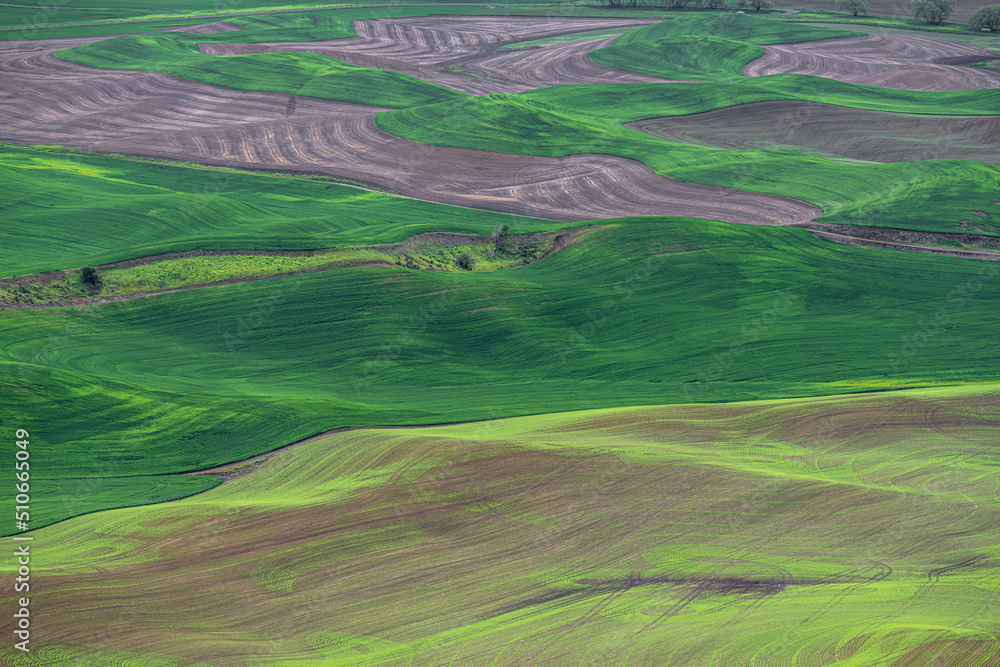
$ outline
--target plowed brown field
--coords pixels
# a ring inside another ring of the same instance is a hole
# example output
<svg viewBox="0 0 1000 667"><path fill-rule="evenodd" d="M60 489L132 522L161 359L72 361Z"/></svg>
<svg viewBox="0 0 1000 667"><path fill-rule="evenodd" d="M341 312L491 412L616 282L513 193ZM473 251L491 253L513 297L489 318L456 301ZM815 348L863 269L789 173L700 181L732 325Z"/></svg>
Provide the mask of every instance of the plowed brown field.
<svg viewBox="0 0 1000 667"><path fill-rule="evenodd" d="M398 71L469 94L513 93L551 85L644 82L664 82L658 78L609 68L590 61L589 51L609 45L615 38L593 39L560 43L493 55L499 47L513 42L540 39L561 34L619 27L648 25L657 22L644 20L507 18L421 17L408 19L353 21L356 38L311 42L277 42L250 44L206 44L199 46L204 53L214 55L238 55L279 52L310 52L330 56L356 65Z"/></svg>
<svg viewBox="0 0 1000 667"><path fill-rule="evenodd" d="M744 67L743 73L750 77L784 73L805 74L865 85L901 89L939 91L1000 88L1000 71L965 66L983 60L1000 58L1000 51L977 47L920 35L873 34L869 36L764 46L765 54Z"/></svg>
<svg viewBox="0 0 1000 667"><path fill-rule="evenodd" d="M371 121L380 108L282 94L234 90L157 73L97 69L53 58L52 50L66 45L37 41L46 50L0 56L0 113L5 119L0 138L13 142L60 144L95 150L145 155L223 166L331 175L431 201L508 212L563 221L575 221L641 215L677 215L753 224L789 224L813 219L820 210L796 200L713 187L686 184L660 176L639 162L608 155L577 155L555 159L428 146L379 132ZM502 55L514 68L518 55L534 63L532 49ZM573 29L594 27L571 22ZM429 61L434 59L432 45L427 46Z"/></svg>
<svg viewBox="0 0 1000 667"><path fill-rule="evenodd" d="M48 52L0 57L0 116L5 120L0 129L0 138L10 141L33 143L53 143L90 147L96 142L147 134L277 119L291 114L312 115L336 113L348 108L371 114L373 108L305 97L233 89L182 79L162 73L100 69L57 59Z"/></svg>
<svg viewBox="0 0 1000 667"><path fill-rule="evenodd" d="M197 26L183 28L176 30L179 32L198 34L213 34L241 30L243 29L238 26L225 21L216 21L218 22L209 23Z"/></svg>
<svg viewBox="0 0 1000 667"><path fill-rule="evenodd" d="M574 221L648 215L678 215L754 224L786 224L813 219L820 210L792 199L682 183L658 175L640 162L609 155L578 155L556 158L526 156L461 149L433 147L382 133L371 124L376 112L345 108L335 113L200 129L147 134L92 144L99 150L142 154L217 165L325 174L378 186L399 193L443 203L482 208L563 221Z"/></svg>
<svg viewBox="0 0 1000 667"><path fill-rule="evenodd" d="M801 101L774 101L747 104L694 115L650 119L627 124L631 128L668 140L725 149L786 148L828 156L888 163L929 159L963 159L1000 164L1000 116L943 116L889 113Z"/></svg>

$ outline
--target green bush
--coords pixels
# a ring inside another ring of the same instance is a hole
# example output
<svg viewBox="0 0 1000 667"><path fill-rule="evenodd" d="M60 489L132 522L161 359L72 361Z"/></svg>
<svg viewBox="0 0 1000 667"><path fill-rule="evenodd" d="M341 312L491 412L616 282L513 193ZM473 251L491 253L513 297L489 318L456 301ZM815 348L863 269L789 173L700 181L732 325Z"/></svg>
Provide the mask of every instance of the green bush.
<svg viewBox="0 0 1000 667"><path fill-rule="evenodd" d="M477 258L470 252L466 251L455 257L455 264L460 268L471 271L474 270L477 260Z"/></svg>
<svg viewBox="0 0 1000 667"><path fill-rule="evenodd" d="M99 275L95 269L89 266L87 266L81 270L80 276L81 284L92 292L99 292L102 287L102 281Z"/></svg>

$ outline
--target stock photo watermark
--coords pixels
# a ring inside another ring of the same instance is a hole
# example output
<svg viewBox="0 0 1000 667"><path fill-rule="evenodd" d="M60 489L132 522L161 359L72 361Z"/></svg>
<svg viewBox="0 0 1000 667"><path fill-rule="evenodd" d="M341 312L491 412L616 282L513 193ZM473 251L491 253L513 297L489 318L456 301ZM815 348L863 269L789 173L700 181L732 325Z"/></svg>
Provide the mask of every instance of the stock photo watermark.
<svg viewBox="0 0 1000 667"><path fill-rule="evenodd" d="M15 648L26 653L30 652L31 613L30 608L31 601L30 572L31 544L19 544L33 541L33 537L16 535L12 538L15 543L15 555L17 566L14 591L25 595L16 601L14 616L14 630ZM17 481L15 485L15 528L23 532L30 529L30 466L29 433L23 429L18 429L15 434L15 477Z"/></svg>

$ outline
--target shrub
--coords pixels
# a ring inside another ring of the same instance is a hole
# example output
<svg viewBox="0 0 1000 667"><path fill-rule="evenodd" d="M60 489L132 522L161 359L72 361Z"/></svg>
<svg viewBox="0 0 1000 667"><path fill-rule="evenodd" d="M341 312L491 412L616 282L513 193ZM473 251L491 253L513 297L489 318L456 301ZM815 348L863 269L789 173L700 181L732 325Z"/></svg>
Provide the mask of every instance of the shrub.
<svg viewBox="0 0 1000 667"><path fill-rule="evenodd" d="M498 225L492 234L493 242L493 255L505 255L509 253L511 242L511 237L509 225Z"/></svg>
<svg viewBox="0 0 1000 667"><path fill-rule="evenodd" d="M472 253L466 251L455 257L455 264L462 269L472 271L475 267L477 259Z"/></svg>
<svg viewBox="0 0 1000 667"><path fill-rule="evenodd" d="M81 270L80 278L81 280L81 284L92 292L99 292L102 287L102 281L98 273L93 267L87 266Z"/></svg>

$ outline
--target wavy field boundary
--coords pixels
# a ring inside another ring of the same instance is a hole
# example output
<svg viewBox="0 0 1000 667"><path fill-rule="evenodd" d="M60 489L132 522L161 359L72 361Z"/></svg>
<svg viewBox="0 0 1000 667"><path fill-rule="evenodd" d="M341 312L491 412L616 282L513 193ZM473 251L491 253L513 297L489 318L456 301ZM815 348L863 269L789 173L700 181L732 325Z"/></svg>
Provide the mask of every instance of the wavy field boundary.
<svg viewBox="0 0 1000 667"><path fill-rule="evenodd" d="M736 190L799 198L823 209L820 221L942 232L948 232L958 221L975 219L977 210L987 214L979 226L987 233L997 233L999 169L994 165L954 160L850 164L786 150L722 150L670 142L623 127L629 121L663 117L665 111L675 115L731 106L735 97L745 103L777 99L819 98L787 79L759 89L750 86L713 92L702 84L633 84L626 94L618 86L552 87L515 96L479 98L473 103L439 105L384 112L375 116L375 126L389 134L439 146L529 153L538 157L572 155L587 150L629 158L646 164L656 173L694 183L721 184ZM878 97L874 89L829 91L822 97L846 104L873 105ZM948 107L943 102L911 95L909 111L937 112ZM882 108L900 106L891 98ZM968 106L961 111L974 115Z"/></svg>
<svg viewBox="0 0 1000 667"><path fill-rule="evenodd" d="M822 212L818 208L796 200L717 187L690 184L660 176L640 162L615 156L592 154L544 157L426 145L379 131L373 123L376 111L365 114L314 117L131 137L127 139L97 142L87 146L102 151L147 155L238 168L267 168L293 172L316 173L355 180L394 192L444 204L467 206L564 222L655 215L687 216L752 224L790 224L810 220Z"/></svg>
<svg viewBox="0 0 1000 667"><path fill-rule="evenodd" d="M753 77L787 73L803 74L870 86L927 91L946 91L1000 88L1000 73L986 69L962 66L1000 56L1000 51L972 46L923 35L906 35L876 34L863 37L824 40L819 42L765 46L765 55L743 67L743 74Z"/></svg>
<svg viewBox="0 0 1000 667"><path fill-rule="evenodd" d="M58 144L86 146L99 142L136 136L277 120L297 116L334 116L372 113L386 108L268 92L240 90L182 79L164 73L129 71L111 72L54 58L49 50L42 53L17 54L0 57L0 83L10 93L0 100L0 109L6 121L0 132L0 138L7 141L31 144Z"/></svg>
<svg viewBox="0 0 1000 667"><path fill-rule="evenodd" d="M4 419L46 433L33 447L38 479L104 478L175 474L238 461L336 427L438 423L588 408L808 396L990 381L993 348L969 343L1000 335L992 310L1000 273L998 263L834 244L800 228L738 225L687 219L660 218L621 220L598 229L545 260L501 271L468 272L412 271L401 266L350 268L233 284L77 308L0 310L0 385L5 391Z"/></svg>
<svg viewBox="0 0 1000 667"><path fill-rule="evenodd" d="M352 34L345 20L292 21L285 27L251 26L210 42L168 34L127 37L72 49L60 56L103 67L152 68L240 87L281 89L364 102L419 106L381 113L345 102L326 105L303 102L300 96L284 98L285 118L276 118L282 98L261 99L260 119L234 124L229 117L230 92L213 99L205 85L190 98L165 94L176 79L149 80L149 90L137 99L108 81L79 88L77 109L49 111L56 128L26 117L9 132L15 140L53 143L79 133L88 148L240 167L327 174L434 201L571 222L631 215L680 215L759 224L796 224L826 213L825 221L927 229L949 218L967 219L973 210L990 212L997 169L973 165L909 165L880 170L792 159L775 151L725 155L664 141L639 141L623 132L619 123L662 115L669 108L690 106L687 100L717 100L716 106L778 98L826 99L833 93L841 104L864 106L880 103L887 112L915 104L923 112L946 107L972 115L991 101L970 96L953 100L912 94L883 100L865 88L818 89L793 78L750 80L730 70L733 48L751 60L764 44L850 33L722 14L690 16L636 29L593 53L593 60L646 73L646 77L615 85L553 86L516 95L469 97L397 72L378 95L357 93L376 72L313 53L266 53L236 56L205 56L200 49L244 48L265 49L276 33L294 36L279 48L310 50L321 33ZM417 18L354 22L365 36L332 40L329 44L354 44L366 58L408 58L413 65L440 69L514 40L595 25L583 19L533 21L460 17L438 24ZM565 43L495 55L479 63L488 76L537 72L581 59L588 42ZM647 83L650 62L662 63L664 50L686 55L689 71L720 79L714 91L703 84ZM15 73L60 69L43 53L6 61ZM284 76L250 76L266 63ZM201 111L196 120L182 120L187 103ZM562 97L578 88L584 97L566 106ZM704 38L720 48L693 48L688 42ZM244 69L236 79L220 77L237 65ZM97 108L113 98L104 121ZM359 148L374 156L371 161L356 159ZM41 94L33 101L44 108L47 99ZM601 117L616 109L618 118ZM962 197L953 186L962 181Z"/></svg>
<svg viewBox="0 0 1000 667"><path fill-rule="evenodd" d="M997 598L1000 388L996 366L998 262L1000 201L994 136L1000 89L973 86L975 48L922 41L890 63L892 43L759 16L693 10L656 24L580 17L609 10L564 6L550 18L428 17L440 7L353 8L232 17L230 21L103 39L101 25L45 30L55 41L0 40L0 108L11 140L63 145L0 149L6 223L0 231L0 302L54 307L0 308L0 422L31 432L32 656L0 646L3 667L150 667L411 664L853 665L942 663L987 667L1000 661ZM778 51L818 53L839 43L869 44L846 69L934 89L954 71L954 92L878 87L801 74L745 75ZM812 134L844 131L846 118L885 122L890 141L859 133L836 146L813 145ZM96 264L104 286L76 300L84 264ZM731 132L702 134L665 128L707 119ZM799 123L784 145L755 126ZM506 251L491 254L487 233L512 231ZM593 35L593 26L631 28L619 37ZM654 121L662 136L636 131L633 121ZM168 0L167 11L207 0ZM0 609L20 605L8 586ZM606 221L578 235L580 219Z"/></svg>
<svg viewBox="0 0 1000 667"><path fill-rule="evenodd" d="M457 207L393 196L329 182L130 161L98 156L8 147L0 147L0 175L6 186L6 226L0 233L0 274L3 278L111 263L174 252L213 251L305 251L341 246L394 244L424 232L489 234L499 225L507 224L515 235L549 232L565 226L549 221Z"/></svg>
<svg viewBox="0 0 1000 667"><path fill-rule="evenodd" d="M971 160L1000 165L1000 116L954 116L890 113L804 101L776 101L751 103L698 114L649 119L628 123L626 126L669 141L732 150L763 149L805 151L819 156L886 163L932 159L958 159Z"/></svg>
<svg viewBox="0 0 1000 667"><path fill-rule="evenodd" d="M513 93L551 85L606 83L654 82L662 79L604 67L589 59L589 51L609 45L615 38L567 42L535 47L524 53L495 53L501 47L570 33L632 26L639 28L656 22L642 19L579 19L434 17L428 18L355 20L352 27L359 37L315 42L262 42L251 44L227 43L198 45L202 52L211 55L226 56L268 53L307 52L330 56L358 66L393 70L469 94Z"/></svg>
<svg viewBox="0 0 1000 667"><path fill-rule="evenodd" d="M104 71L54 59L49 53L12 56L0 63L0 78L24 93L9 96L5 103L13 120L1 134L6 140L35 143L63 143L103 151L146 155L225 166L324 174L359 181L406 195L452 205L468 206L568 222L640 215L680 215L754 224L788 224L813 219L820 209L791 199L684 183L660 176L639 162L606 155L579 155L551 158L434 147L378 132L371 121L381 108L270 93L238 91L181 80L165 74ZM519 22L526 36L537 35L540 28ZM424 51L431 52L432 38L424 35ZM483 19L467 19L464 24L476 27ZM501 58L525 57L520 51ZM413 47L404 42L400 48L407 52ZM571 21L564 30L581 27ZM550 27L543 34L559 32Z"/></svg>
<svg viewBox="0 0 1000 667"><path fill-rule="evenodd" d="M80 517L34 533L42 549L31 564L61 611L39 615L39 657L53 664L91 659L153 661L157 664L302 665L477 662L509 665L588 660L608 664L739 664L756 661L803 665L941 660L968 665L989 665L997 656L995 578L998 473L992 464L1000 405L995 386L776 402L600 410L418 429L369 429L339 433L275 453L253 471L200 495L177 502ZM14 656L11 667L37 663Z"/></svg>

